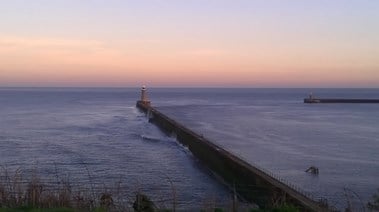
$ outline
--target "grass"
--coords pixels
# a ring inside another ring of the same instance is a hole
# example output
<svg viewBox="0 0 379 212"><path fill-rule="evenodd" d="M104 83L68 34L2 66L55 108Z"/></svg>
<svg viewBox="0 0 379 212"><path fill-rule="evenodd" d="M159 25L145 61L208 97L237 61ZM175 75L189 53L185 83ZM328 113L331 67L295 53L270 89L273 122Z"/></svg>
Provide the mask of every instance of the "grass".
<svg viewBox="0 0 379 212"><path fill-rule="evenodd" d="M0 171L0 212L88 212L139 211L177 211L175 186L170 180L170 188L173 196L161 205L156 205L149 197L138 192L134 192L134 198L126 198L120 193L121 187L116 188L114 191L105 190L101 192L95 192L93 186L84 191L78 191L78 189L73 187L69 180L60 178L58 174L56 175L53 186L40 179L37 175L32 173L29 178L25 178L20 170L16 170L12 173L3 167ZM256 209L250 205L246 205L238 207L238 211L264 212L268 211L279 212L293 212L298 211L295 207L285 206L269 210L262 210ZM232 207L236 205L231 197L230 207L226 208L218 208L215 201L209 201L202 207L199 202L199 208L204 208L199 211L215 211L219 212L228 211L237 211L237 209Z"/></svg>
<svg viewBox="0 0 379 212"><path fill-rule="evenodd" d="M67 208L51 208L43 209L39 208L25 207L22 207L18 208L0 208L0 212L76 212L75 209Z"/></svg>
<svg viewBox="0 0 379 212"><path fill-rule="evenodd" d="M92 188L82 191L72 187L70 181L64 178L60 178L57 173L53 183L44 182L34 173L25 179L20 169L13 172L9 172L6 168L2 167L0 171L0 212L7 211L34 211L39 212L50 211L54 212L77 211L94 211L98 212L105 211L126 211L123 203L121 204L122 201L114 202L114 196L106 191L95 193Z"/></svg>
<svg viewBox="0 0 379 212"><path fill-rule="evenodd" d="M379 211L379 190L378 188L376 195L375 193L372 197L372 201L368 202L367 205L368 209L371 211Z"/></svg>

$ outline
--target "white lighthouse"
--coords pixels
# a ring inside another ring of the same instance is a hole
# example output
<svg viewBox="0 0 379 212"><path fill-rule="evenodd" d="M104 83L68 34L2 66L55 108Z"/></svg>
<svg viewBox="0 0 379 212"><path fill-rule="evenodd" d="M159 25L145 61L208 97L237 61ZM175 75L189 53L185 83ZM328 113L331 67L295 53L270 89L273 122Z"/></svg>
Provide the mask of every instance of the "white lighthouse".
<svg viewBox="0 0 379 212"><path fill-rule="evenodd" d="M140 102L147 106L150 106L150 101L148 99L146 86L142 86L141 93L141 97Z"/></svg>

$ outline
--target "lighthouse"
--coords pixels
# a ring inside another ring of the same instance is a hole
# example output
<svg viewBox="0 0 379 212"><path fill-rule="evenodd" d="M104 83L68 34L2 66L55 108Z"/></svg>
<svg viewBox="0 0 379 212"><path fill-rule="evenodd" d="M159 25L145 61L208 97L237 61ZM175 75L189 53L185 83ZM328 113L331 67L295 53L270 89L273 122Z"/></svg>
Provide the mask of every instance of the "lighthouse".
<svg viewBox="0 0 379 212"><path fill-rule="evenodd" d="M140 102L146 106L150 106L150 101L148 99L146 86L142 86L141 93L141 97Z"/></svg>

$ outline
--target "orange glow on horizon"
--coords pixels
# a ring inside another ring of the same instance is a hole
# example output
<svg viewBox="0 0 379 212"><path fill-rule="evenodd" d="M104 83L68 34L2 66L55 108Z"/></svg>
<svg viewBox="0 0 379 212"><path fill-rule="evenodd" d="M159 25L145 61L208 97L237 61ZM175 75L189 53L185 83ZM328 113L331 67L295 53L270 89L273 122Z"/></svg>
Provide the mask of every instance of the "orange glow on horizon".
<svg viewBox="0 0 379 212"><path fill-rule="evenodd" d="M344 54L334 51L326 53L316 49L307 55L306 50L299 48L295 51L291 51L282 46L281 48L265 46L255 49L211 48L200 48L167 46L162 49L163 44L156 44L150 43L141 48L141 42L125 43L122 48L97 41L41 38L24 38L0 37L0 85L17 84L37 84L42 83L73 86L87 85L92 86L133 86L145 83L155 86L217 86L268 87L291 86L295 87L339 85L343 87L350 82L362 86L372 86L378 85L379 73L375 69L379 67L377 61L370 57L354 58L353 55Z"/></svg>

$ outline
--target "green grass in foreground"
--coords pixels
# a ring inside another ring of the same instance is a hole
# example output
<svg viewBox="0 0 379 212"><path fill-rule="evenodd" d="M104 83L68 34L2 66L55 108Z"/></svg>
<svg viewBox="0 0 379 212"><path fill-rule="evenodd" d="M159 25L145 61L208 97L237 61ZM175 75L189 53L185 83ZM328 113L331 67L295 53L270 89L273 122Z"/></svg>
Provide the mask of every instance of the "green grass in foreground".
<svg viewBox="0 0 379 212"><path fill-rule="evenodd" d="M23 207L19 208L0 208L0 212L78 212L81 211L77 209L63 208L54 208L46 209L36 208ZM106 212L107 210L99 208L100 209L94 209L93 212Z"/></svg>
<svg viewBox="0 0 379 212"><path fill-rule="evenodd" d="M0 212L75 212L79 211L77 209L63 208L54 208L46 209L27 207L22 207L18 208L0 208ZM299 212L299 210L295 207L286 205L281 207L269 210L255 209L248 210L248 212ZM214 212L224 212L228 211L221 208L216 208L215 207ZM107 210L100 208L98 208L93 210L93 212L104 212ZM170 210L156 210L159 211L172 211ZM207 210L205 211L209 211L211 210Z"/></svg>
<svg viewBox="0 0 379 212"><path fill-rule="evenodd" d="M18 208L13 208L15 209L9 208L0 208L0 212L75 212L75 210L73 209L65 208L61 208L43 209L35 208L25 207L22 207Z"/></svg>
<svg viewBox="0 0 379 212"><path fill-rule="evenodd" d="M177 207L176 197L173 193L173 197L165 202L157 204L152 201L149 197L141 193L136 192L135 196L124 194L121 192L121 187L117 187L114 191L108 190L93 192L73 188L68 179L60 179L57 173L56 186L52 186L45 183L34 174L32 177L24 178L21 171L17 170L13 173L8 172L7 170L0 167L0 212L96 212L103 212L110 211L114 212L137 211L141 212L146 211L163 212L176 211ZM216 202L208 202L212 205L203 205L199 211L224 212L232 211L255 212L295 212L299 210L292 206L283 205L274 209L251 209L257 206L245 205L233 209L230 206L216 207Z"/></svg>

